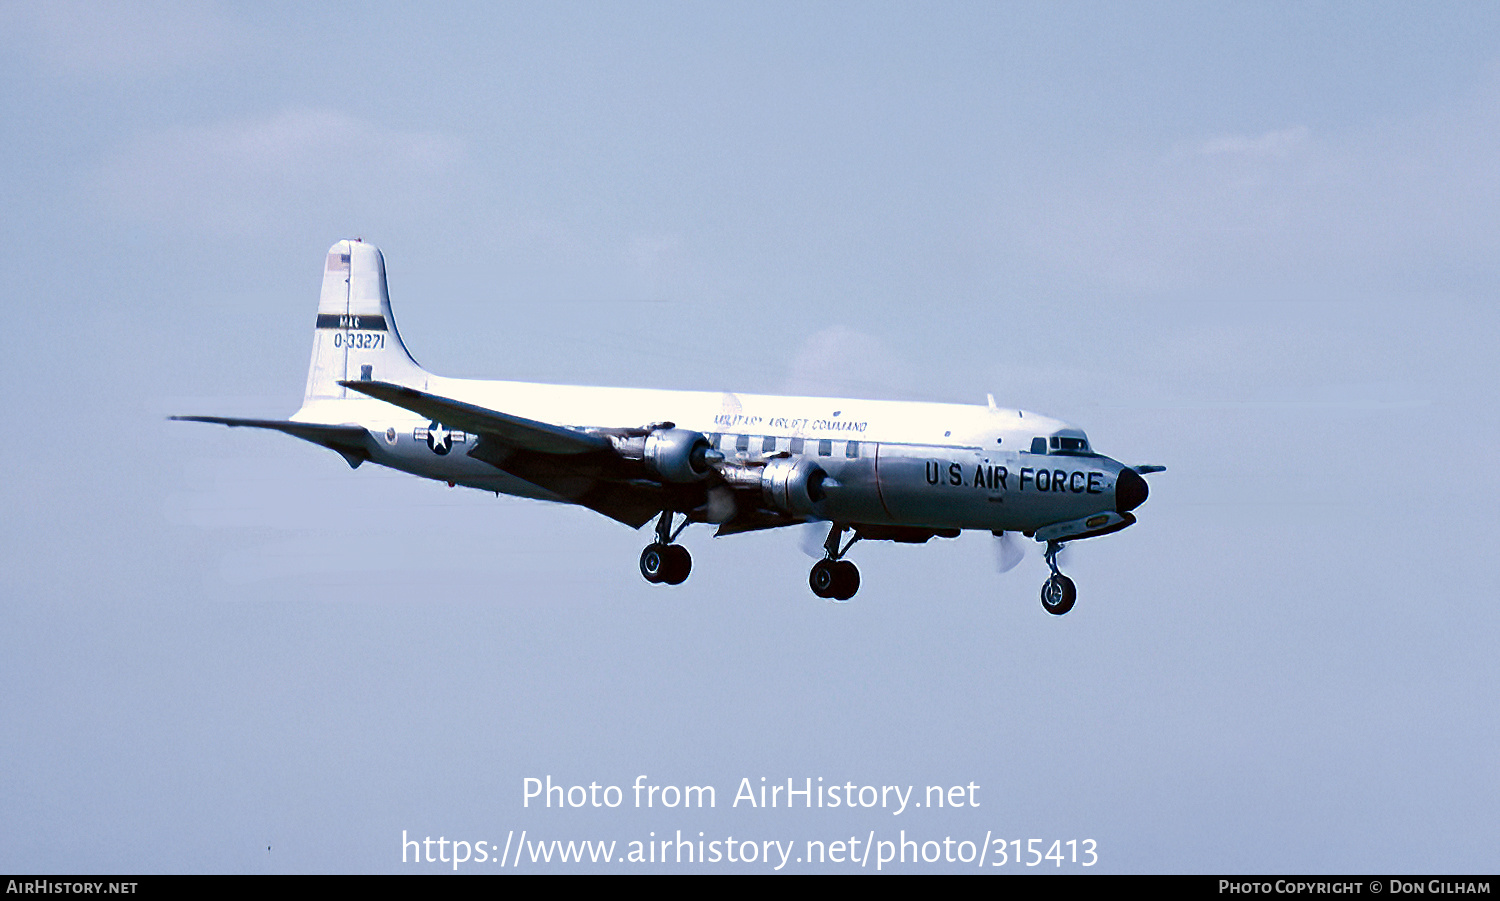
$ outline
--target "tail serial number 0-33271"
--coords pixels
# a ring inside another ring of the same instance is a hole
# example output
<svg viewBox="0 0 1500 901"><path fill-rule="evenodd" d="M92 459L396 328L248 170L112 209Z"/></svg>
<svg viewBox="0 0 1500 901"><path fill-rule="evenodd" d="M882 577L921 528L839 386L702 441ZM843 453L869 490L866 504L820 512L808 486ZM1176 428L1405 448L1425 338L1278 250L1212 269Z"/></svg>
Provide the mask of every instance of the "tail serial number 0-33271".
<svg viewBox="0 0 1500 901"><path fill-rule="evenodd" d="M816 596L848 601L860 586L859 570L845 556L860 539L920 543L969 530L987 530L997 537L1002 570L1012 568L1024 553L1018 535L1042 542L1051 574L1042 587L1042 605L1051 614L1067 613L1077 597L1074 582L1058 570L1057 555L1065 542L1108 534L1130 526L1149 492L1144 477L1162 466L1128 466L1094 452L1084 431L1058 420L994 404L971 405L574 386L447 378L430 374L412 359L395 328L381 251L356 239L335 243L326 259L305 396L301 408L286 421L185 415L173 419L276 430L330 448L355 468L367 461L453 485L586 507L637 529L655 520L655 538L640 555L640 572L650 582L677 585L687 579L693 561L677 538L690 523L714 523L717 536L810 523L829 525L808 583Z"/></svg>

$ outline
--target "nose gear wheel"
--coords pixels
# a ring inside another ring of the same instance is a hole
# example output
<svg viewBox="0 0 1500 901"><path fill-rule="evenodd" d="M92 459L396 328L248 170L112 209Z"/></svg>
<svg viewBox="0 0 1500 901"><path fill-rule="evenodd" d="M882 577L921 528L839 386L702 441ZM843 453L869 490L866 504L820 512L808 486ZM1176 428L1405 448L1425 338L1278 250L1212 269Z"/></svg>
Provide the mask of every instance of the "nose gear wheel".
<svg viewBox="0 0 1500 901"><path fill-rule="evenodd" d="M1071 611L1076 601L1076 587L1073 581L1058 569L1056 558L1063 546L1063 542L1049 541L1044 557L1052 574L1042 586L1041 601L1043 608L1050 614L1059 616Z"/></svg>
<svg viewBox="0 0 1500 901"><path fill-rule="evenodd" d="M1054 615L1064 615L1072 609L1076 600L1076 588L1073 581L1068 576L1057 574L1050 577L1044 584L1041 591L1041 599L1042 605L1047 612Z"/></svg>

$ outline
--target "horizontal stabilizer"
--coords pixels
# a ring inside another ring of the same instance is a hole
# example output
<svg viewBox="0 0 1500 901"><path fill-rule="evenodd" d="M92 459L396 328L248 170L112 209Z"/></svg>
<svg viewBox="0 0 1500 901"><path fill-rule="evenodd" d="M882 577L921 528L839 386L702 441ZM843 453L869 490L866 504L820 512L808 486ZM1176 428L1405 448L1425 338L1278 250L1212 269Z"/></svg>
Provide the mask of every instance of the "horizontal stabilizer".
<svg viewBox="0 0 1500 901"><path fill-rule="evenodd" d="M409 410L459 430L493 437L513 447L545 454L580 454L610 450L613 446L607 438L556 425L531 420L386 382L349 380L338 382L341 386Z"/></svg>
<svg viewBox="0 0 1500 901"><path fill-rule="evenodd" d="M219 424L231 427L247 427L267 429L283 432L338 452L354 469L370 458L367 429L356 425L334 425L307 423L279 420L267 420L206 416L171 416L171 420Z"/></svg>

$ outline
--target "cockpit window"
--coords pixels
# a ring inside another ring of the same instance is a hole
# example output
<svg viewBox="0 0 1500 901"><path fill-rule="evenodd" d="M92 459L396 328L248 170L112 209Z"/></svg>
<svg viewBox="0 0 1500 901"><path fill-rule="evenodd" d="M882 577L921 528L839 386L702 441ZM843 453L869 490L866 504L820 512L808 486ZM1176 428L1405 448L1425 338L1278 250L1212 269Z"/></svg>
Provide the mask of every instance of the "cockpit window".
<svg viewBox="0 0 1500 901"><path fill-rule="evenodd" d="M1079 456L1094 456L1089 446L1087 439L1076 433L1072 435L1059 434L1048 437L1037 436L1032 439L1030 451L1034 454L1068 455Z"/></svg>

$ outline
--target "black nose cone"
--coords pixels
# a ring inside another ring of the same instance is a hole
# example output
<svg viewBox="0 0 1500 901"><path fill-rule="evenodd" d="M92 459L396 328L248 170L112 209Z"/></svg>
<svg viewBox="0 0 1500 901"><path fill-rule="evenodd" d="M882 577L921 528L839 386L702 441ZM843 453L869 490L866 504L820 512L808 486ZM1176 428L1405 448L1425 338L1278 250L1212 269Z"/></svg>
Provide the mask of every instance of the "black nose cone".
<svg viewBox="0 0 1500 901"><path fill-rule="evenodd" d="M1149 490L1145 479L1133 470L1128 468L1123 468L1117 478L1115 491L1116 495L1117 512L1123 515L1144 503L1148 496Z"/></svg>

